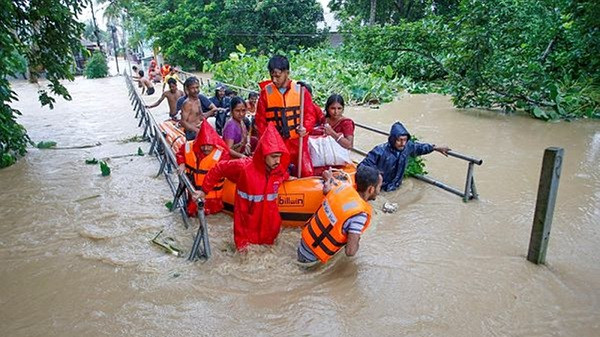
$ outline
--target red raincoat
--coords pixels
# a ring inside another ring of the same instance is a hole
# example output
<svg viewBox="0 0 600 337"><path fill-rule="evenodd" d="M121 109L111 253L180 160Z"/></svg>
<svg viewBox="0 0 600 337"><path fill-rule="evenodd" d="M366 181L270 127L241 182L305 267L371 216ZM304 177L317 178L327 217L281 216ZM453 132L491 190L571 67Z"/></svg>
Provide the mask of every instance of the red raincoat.
<svg viewBox="0 0 600 337"><path fill-rule="evenodd" d="M303 139L302 175L302 177L313 176L313 171L308 144L308 135L313 129L317 121L317 112L310 93L306 90L304 90L304 121L303 125L307 131L307 135ZM258 83L261 89L257 106L255 118L255 124L260 138L264 132L267 126L266 116L267 102L267 95L265 87L273 81L268 80ZM290 154L290 162L297 167L299 152L299 138L294 139L284 139L284 142ZM284 95L285 98L290 88L292 81L289 81L288 90Z"/></svg>
<svg viewBox="0 0 600 337"><path fill-rule="evenodd" d="M289 153L281 137L273 125L269 124L258 143L257 148L252 158L248 158L219 162L206 176L202 187L204 191L210 191L223 176L237 184L234 205L234 240L238 250L242 250L249 244L273 244L280 231L281 223L277 202L278 189L282 182L288 178L287 169L289 162ZM269 154L276 152L282 153L280 165L268 173L265 163L265 157Z"/></svg>
<svg viewBox="0 0 600 337"><path fill-rule="evenodd" d="M223 140L209 123L203 122L195 139L192 143L192 149L198 162L202 160L206 156L202 151L200 146L209 144L219 148L223 149L220 160L221 161L230 159L229 148ZM206 198L205 203L205 214L212 214L217 213L223 209L222 199ZM185 157L185 143L180 148L176 155L177 165L186 163ZM195 215L197 212L197 204L189 197L187 207L188 215ZM193 177L190 182L194 183ZM199 188L199 185L194 187ZM187 163L189 165L192 163Z"/></svg>

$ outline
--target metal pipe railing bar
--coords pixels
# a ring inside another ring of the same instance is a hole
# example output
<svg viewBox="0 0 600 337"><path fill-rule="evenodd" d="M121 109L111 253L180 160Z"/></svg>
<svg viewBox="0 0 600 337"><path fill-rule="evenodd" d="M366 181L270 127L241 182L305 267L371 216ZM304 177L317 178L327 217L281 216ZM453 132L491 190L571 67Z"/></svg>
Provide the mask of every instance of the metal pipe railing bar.
<svg viewBox="0 0 600 337"><path fill-rule="evenodd" d="M454 151L448 151L448 155L453 157L467 161L472 162L478 165L482 165L483 161L482 159L477 158L459 153ZM389 137L389 133L383 130L370 126L360 123L355 122L354 124L359 127L379 134Z"/></svg>

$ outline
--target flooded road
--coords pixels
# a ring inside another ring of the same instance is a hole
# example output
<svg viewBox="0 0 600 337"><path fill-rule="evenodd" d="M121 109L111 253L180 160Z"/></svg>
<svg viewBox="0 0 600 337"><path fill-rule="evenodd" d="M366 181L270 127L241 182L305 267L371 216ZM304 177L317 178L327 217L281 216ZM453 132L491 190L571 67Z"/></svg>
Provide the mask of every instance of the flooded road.
<svg viewBox="0 0 600 337"><path fill-rule="evenodd" d="M13 82L21 101L14 105L24 113L21 119L33 141L52 140L64 147L102 143L96 147L81 149L29 150L28 155L13 166L0 171L0 336L259 336L282 335L381 336L598 336L600 324L600 122L545 123L525 117L501 115L486 111L454 109L446 97L435 95L406 96L379 109L347 108L346 115L364 123L387 130L393 121L402 120L410 131L425 141L449 146L456 151L483 158L485 163L474 171L481 200L465 203L454 195L413 179L406 180L399 191L383 194L374 204L378 210L385 200L399 203L399 212L390 215L377 211L373 225L364 235L358 255L351 259L342 256L319 270L305 272L293 263L300 231L286 228L274 247L253 249L247 256L234 253L230 216L220 214L208 218L213 257L207 262L190 263L162 252L149 242L160 229L188 250L196 229L184 229L180 216L163 206L172 196L165 179L155 177L159 162L150 156L131 156L108 159L112 174L103 178L97 165L85 165L85 159L136 154L139 146L146 153L150 144L125 141L143 131L137 127L122 76L97 80L78 79L66 85L74 101L58 100L54 110L39 108L35 87L24 82ZM550 145L566 148L546 266L532 265L526 258L543 150ZM429 174L462 190L466 173L466 162L434 153L426 156ZM356 145L367 150L386 139L357 129ZM167 116L166 102L152 111L159 121Z"/></svg>

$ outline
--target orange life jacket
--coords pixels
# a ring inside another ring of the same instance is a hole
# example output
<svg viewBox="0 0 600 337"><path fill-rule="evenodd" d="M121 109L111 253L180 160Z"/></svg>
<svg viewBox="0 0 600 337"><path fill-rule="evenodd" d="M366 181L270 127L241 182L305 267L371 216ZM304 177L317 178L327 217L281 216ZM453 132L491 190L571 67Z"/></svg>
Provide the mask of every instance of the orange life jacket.
<svg viewBox="0 0 600 337"><path fill-rule="evenodd" d="M300 126L300 91L301 86L294 81L292 81L290 88L284 96L273 83L269 83L265 88L267 95L266 120L267 122L273 122L281 136L285 139L294 139L299 137L296 131L296 127Z"/></svg>
<svg viewBox="0 0 600 337"><path fill-rule="evenodd" d="M345 182L337 181L333 188L325 197L322 204L304 228L302 232L302 238L307 245L318 259L323 263L327 262L335 254L347 243L347 234L343 233L343 225L349 218L360 213L367 213L367 220L362 232L366 230L370 223L372 212L372 207L365 201L360 196L353 186Z"/></svg>
<svg viewBox="0 0 600 337"><path fill-rule="evenodd" d="M202 186L205 176L219 161L224 150L215 146L209 155L208 155L198 162L195 154L193 151L193 140L185 143L185 160L186 172L193 177L192 181L197 188ZM206 196L207 199L219 199L222 197L223 187L225 179L223 177L219 182Z"/></svg>

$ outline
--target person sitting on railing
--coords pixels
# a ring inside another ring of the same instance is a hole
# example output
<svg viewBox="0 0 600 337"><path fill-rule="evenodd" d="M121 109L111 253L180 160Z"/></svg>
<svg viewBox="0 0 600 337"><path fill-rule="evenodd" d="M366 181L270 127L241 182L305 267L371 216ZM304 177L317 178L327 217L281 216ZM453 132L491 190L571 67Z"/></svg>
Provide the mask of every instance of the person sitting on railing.
<svg viewBox="0 0 600 337"><path fill-rule="evenodd" d="M224 94L226 89L224 85L219 85L215 90L215 95L209 99L216 106L217 110L215 117L215 126L217 133L221 134L227 118L227 113L230 107L230 103L231 99Z"/></svg>
<svg viewBox="0 0 600 337"><path fill-rule="evenodd" d="M232 158L244 158L251 155L253 146L256 146L256 138L250 136L249 132L243 120L246 115L246 105L244 101L241 97L234 97L231 101L231 118L227 121L223 130L223 139L230 149L230 154Z"/></svg>
<svg viewBox="0 0 600 337"><path fill-rule="evenodd" d="M353 120L343 116L345 104L343 97L337 94L333 94L328 99L325 106L326 115L320 121L320 125L314 129L311 135L327 135L332 137L341 146L347 149L351 149L353 147L354 133L355 126Z"/></svg>
<svg viewBox="0 0 600 337"><path fill-rule="evenodd" d="M282 222L278 207L278 193L280 185L289 178L287 171L289 163L289 152L277 130L270 122L257 145L257 149L253 156L254 157L220 162L207 174L201 190L194 195L194 199L203 199L206 191L211 191L224 177L236 184L236 191L234 205L234 239L237 250L244 250L250 244L263 244L272 245L279 234Z"/></svg>
<svg viewBox="0 0 600 337"><path fill-rule="evenodd" d="M436 151L441 153L447 157L449 148L445 146L437 146L433 144L413 142L409 133L402 123L397 122L392 125L388 142L378 145L372 149L359 165L359 169L363 165L377 168L383 174L383 182L382 189L385 191L391 191L395 190L401 185L405 170L408 164L408 156L414 157L424 155Z"/></svg>
<svg viewBox="0 0 600 337"><path fill-rule="evenodd" d="M230 159L229 150L225 143L209 123L202 123L202 124L195 140L186 142L179 150L176 155L179 173L186 173L196 189L200 189L207 174L218 162ZM207 215L219 212L223 209L222 196L224 180L222 178L211 190L206 197L204 210ZM192 200L191 195L188 199L187 212L191 217L197 213L197 204Z"/></svg>
<svg viewBox="0 0 600 337"><path fill-rule="evenodd" d="M171 78L167 80L169 85L169 90L163 93L158 101L150 105L146 105L146 108L153 108L161 104L162 101L166 98L168 102L169 108L169 115L172 119L176 119L177 112L176 109L176 101L185 94L177 88L177 83L175 79Z"/></svg>
<svg viewBox="0 0 600 337"><path fill-rule="evenodd" d="M146 91L147 95L152 95L155 91L154 86L150 80L144 77L144 72L143 70L139 70L138 75L139 73L139 84L140 82L142 86L142 90L141 94L143 95Z"/></svg>
<svg viewBox="0 0 600 337"><path fill-rule="evenodd" d="M323 171L324 180L323 189L325 196L321 206L308 222L302 231L301 239L297 251L297 257L299 262L308 266L315 264L319 261L324 264L344 246L346 256L354 256L358 251L361 234L368 228L372 215L372 207L368 202L375 199L380 191L382 183L382 177L376 169L366 166L358 168L355 176L356 184L356 189L353 188L351 181L346 181L335 179L330 171Z"/></svg>

